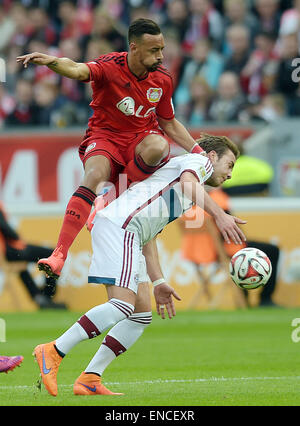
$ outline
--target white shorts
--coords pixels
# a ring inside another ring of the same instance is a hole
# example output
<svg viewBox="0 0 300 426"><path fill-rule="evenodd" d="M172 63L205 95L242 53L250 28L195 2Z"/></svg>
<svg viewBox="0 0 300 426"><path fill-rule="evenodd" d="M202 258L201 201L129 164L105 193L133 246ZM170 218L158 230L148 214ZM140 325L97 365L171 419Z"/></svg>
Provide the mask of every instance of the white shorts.
<svg viewBox="0 0 300 426"><path fill-rule="evenodd" d="M88 283L94 283L115 285L120 287L127 288L137 293L139 283L149 281L147 273L145 257L143 256L138 235L132 232L123 229L111 221L107 218L100 215L96 215L91 233L92 237L92 248L93 252L91 264L89 270Z"/></svg>

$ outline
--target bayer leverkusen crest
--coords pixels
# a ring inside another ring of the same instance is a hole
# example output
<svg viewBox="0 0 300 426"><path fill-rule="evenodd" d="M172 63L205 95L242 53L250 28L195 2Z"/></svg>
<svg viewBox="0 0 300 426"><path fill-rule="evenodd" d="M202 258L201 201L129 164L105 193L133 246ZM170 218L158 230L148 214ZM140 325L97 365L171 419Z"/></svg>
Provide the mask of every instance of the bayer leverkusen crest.
<svg viewBox="0 0 300 426"><path fill-rule="evenodd" d="M147 92L147 99L152 103L156 103L160 101L163 92L162 88L149 88Z"/></svg>

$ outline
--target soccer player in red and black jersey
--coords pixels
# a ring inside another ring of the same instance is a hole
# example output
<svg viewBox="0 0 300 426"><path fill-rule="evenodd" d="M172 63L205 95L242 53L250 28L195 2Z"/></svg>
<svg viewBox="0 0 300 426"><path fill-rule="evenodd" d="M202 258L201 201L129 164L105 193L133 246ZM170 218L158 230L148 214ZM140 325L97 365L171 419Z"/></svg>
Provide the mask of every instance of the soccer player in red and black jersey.
<svg viewBox="0 0 300 426"><path fill-rule="evenodd" d="M130 25L128 33L129 52L116 52L101 56L96 60L86 63L77 63L67 58L59 58L36 52L18 57L17 61L27 67L30 62L36 65L45 65L57 73L70 78L92 83L93 95L91 106L95 112L89 121L86 134L79 148L79 154L84 166L85 173L82 184L72 196L67 206L62 227L56 248L50 258L39 260L39 267L49 275L59 277L70 246L86 222L96 195L97 186L103 182L116 183L118 175L122 173L127 174L128 182L141 181L164 165L169 160L169 144L165 134L176 143L189 152L201 153L201 149L183 125L176 120L172 103L173 86L171 74L162 66L164 43L164 38L158 25L151 20L142 18L135 21Z"/></svg>

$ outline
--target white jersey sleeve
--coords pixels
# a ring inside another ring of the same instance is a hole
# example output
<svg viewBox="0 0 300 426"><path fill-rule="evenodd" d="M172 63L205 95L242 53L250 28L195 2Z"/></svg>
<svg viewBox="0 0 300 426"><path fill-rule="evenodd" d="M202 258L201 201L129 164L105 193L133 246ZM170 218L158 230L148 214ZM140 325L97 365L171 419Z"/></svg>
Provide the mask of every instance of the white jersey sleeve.
<svg viewBox="0 0 300 426"><path fill-rule="evenodd" d="M206 157L200 154L188 154L181 157L182 161L180 165L180 176L185 172L189 172L195 175L195 176L202 185L206 180L212 175L213 171L213 167L211 162L208 157Z"/></svg>

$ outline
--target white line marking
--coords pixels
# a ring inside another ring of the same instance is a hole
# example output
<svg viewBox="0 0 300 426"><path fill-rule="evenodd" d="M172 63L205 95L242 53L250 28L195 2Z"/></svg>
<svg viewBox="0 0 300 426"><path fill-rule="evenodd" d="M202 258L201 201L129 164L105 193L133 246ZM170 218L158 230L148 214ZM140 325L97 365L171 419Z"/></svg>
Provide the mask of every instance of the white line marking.
<svg viewBox="0 0 300 426"><path fill-rule="evenodd" d="M194 379L167 379L147 380L143 381L121 382L105 382L105 385L123 385L121 386L130 385L160 384L177 383L205 383L214 382L249 381L286 380L300 380L300 376L278 376L276 377L237 377L233 378L225 377L198 378ZM34 385L12 386L0 386L0 390L35 389L37 385L33 384ZM58 385L59 388L68 388L73 386L73 384L67 384L63 385Z"/></svg>

